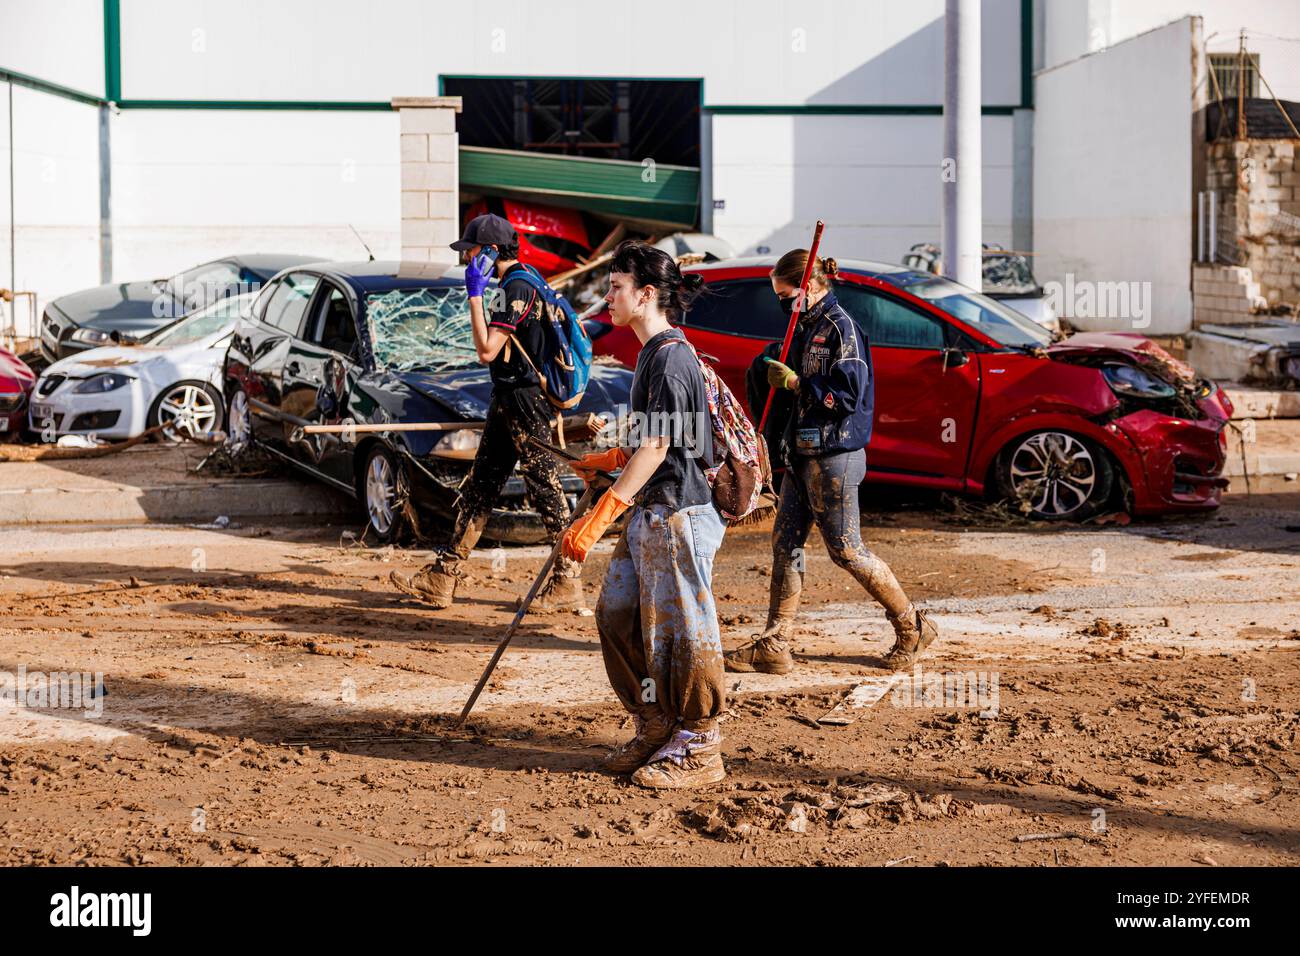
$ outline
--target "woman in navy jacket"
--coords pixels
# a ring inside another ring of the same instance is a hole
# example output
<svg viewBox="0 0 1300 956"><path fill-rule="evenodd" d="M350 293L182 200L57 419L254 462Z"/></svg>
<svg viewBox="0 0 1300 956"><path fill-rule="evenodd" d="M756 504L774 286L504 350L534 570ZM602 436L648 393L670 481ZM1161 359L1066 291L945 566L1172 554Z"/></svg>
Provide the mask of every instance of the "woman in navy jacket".
<svg viewBox="0 0 1300 956"><path fill-rule="evenodd" d="M773 532L773 564L767 626L755 640L725 656L728 671L786 673L794 667L788 642L798 608L804 570L803 547L815 522L834 563L850 572L885 610L897 640L884 661L893 670L907 669L938 634L935 625L910 602L887 564L865 547L861 539L858 488L864 478L873 415L874 377L869 348L857 323L840 307L829 284L836 271L835 259L815 261L804 307L785 364L767 357L769 386L791 391L794 405L778 451L787 466ZM787 315L791 314L808 257L806 249L784 254L771 274L772 287Z"/></svg>

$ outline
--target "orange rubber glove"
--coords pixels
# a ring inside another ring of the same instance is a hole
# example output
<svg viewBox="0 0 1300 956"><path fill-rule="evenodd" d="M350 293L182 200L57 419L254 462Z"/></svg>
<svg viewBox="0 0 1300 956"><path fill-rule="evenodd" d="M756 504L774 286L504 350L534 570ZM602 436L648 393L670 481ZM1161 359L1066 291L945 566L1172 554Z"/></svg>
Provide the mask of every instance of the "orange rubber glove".
<svg viewBox="0 0 1300 956"><path fill-rule="evenodd" d="M617 446L603 452L591 453L584 456L579 460L571 463L571 467L585 482L590 483L595 477L595 473L599 471L610 472L616 471L625 466L630 457L622 447Z"/></svg>
<svg viewBox="0 0 1300 956"><path fill-rule="evenodd" d="M573 523L564 534L561 547L562 555L579 562L584 562L590 550L620 515L631 506L631 502L623 500L611 487L604 494L593 508Z"/></svg>

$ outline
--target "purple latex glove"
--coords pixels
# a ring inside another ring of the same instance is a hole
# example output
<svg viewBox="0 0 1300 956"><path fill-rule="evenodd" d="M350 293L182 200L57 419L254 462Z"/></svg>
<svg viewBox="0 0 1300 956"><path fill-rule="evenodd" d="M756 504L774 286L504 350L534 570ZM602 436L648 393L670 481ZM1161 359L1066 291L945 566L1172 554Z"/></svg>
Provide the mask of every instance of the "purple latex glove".
<svg viewBox="0 0 1300 956"><path fill-rule="evenodd" d="M481 297L494 274L494 267L497 256L496 250L490 247L485 247L479 255L473 258L465 268L465 286L469 298Z"/></svg>

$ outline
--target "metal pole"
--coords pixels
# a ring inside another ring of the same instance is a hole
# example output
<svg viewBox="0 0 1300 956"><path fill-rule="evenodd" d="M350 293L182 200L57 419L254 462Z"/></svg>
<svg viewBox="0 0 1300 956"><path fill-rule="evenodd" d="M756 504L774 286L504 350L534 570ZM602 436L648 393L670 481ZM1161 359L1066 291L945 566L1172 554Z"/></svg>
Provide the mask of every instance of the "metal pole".
<svg viewBox="0 0 1300 956"><path fill-rule="evenodd" d="M1217 212L1217 191L1211 190L1208 197L1209 213L1209 221L1207 241L1208 249L1208 261L1213 263L1218 261L1218 235Z"/></svg>
<svg viewBox="0 0 1300 956"><path fill-rule="evenodd" d="M699 123L700 145L699 159L700 169L699 188L700 198L699 227L701 232L710 234L714 232L713 213L713 185L712 112L701 109Z"/></svg>
<svg viewBox="0 0 1300 956"><path fill-rule="evenodd" d="M16 291L18 287L16 280L16 220L15 197L15 157L13 83L11 79L8 85L8 123L10 160L9 164L10 252L10 289ZM10 317L13 335L17 337L17 297L10 304ZM34 329L30 334L39 335L39 329Z"/></svg>
<svg viewBox="0 0 1300 956"><path fill-rule="evenodd" d="M1207 230L1206 213L1206 192L1201 190L1198 194L1197 235L1197 262L1202 263L1206 261L1206 234Z"/></svg>
<svg viewBox="0 0 1300 956"><path fill-rule="evenodd" d="M982 202L980 0L946 0L945 42L944 144L946 161L942 178L943 198L942 251L944 275L973 290L982 290Z"/></svg>
<svg viewBox="0 0 1300 956"><path fill-rule="evenodd" d="M100 218L99 238L100 254L100 283L106 284L112 281L111 172L110 107L106 104L100 104L99 109L99 142Z"/></svg>

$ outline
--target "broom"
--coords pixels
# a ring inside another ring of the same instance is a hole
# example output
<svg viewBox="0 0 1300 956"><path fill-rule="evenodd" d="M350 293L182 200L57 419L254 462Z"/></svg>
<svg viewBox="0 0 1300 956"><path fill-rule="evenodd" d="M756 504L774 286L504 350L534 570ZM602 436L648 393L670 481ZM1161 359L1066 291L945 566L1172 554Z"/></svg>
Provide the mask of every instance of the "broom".
<svg viewBox="0 0 1300 956"><path fill-rule="evenodd" d="M799 289L783 341L779 360L782 364L786 363L796 327L801 316L824 228L824 221L818 220L815 226L814 234ZM731 522L731 526L742 526L761 522L772 516L776 509L777 493L770 483L764 490L771 503L759 505L748 515L741 519ZM762 441L765 425L771 409L776 390L770 386L757 429L757 435Z"/></svg>

